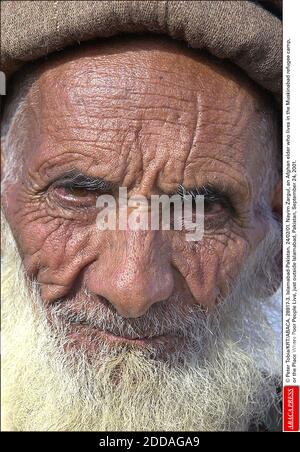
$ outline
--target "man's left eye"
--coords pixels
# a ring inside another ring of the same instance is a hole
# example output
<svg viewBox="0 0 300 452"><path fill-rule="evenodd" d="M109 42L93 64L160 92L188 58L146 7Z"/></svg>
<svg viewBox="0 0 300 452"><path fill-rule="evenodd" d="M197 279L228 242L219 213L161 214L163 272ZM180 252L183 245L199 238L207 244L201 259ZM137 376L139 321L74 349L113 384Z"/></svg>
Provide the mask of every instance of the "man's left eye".
<svg viewBox="0 0 300 452"><path fill-rule="evenodd" d="M223 211L224 213L224 206L222 202L214 201L206 201L205 199L204 206L204 213L207 215L214 215L221 214Z"/></svg>

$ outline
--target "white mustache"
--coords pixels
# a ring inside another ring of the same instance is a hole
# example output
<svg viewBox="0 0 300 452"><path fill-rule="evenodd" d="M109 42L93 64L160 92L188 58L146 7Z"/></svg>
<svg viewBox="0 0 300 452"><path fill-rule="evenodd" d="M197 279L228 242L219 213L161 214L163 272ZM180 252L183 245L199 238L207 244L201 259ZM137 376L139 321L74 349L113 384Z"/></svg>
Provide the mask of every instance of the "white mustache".
<svg viewBox="0 0 300 452"><path fill-rule="evenodd" d="M206 311L200 306L186 306L178 300L174 299L160 302L150 307L146 314L141 317L132 319L124 318L117 313L114 307L106 303L102 303L96 300L94 296L85 291L85 295L80 304L80 311L74 311L74 300L69 299L56 303L51 308L51 319L57 324L64 323L67 325L75 324L89 326L112 334L130 339L135 339L150 338L167 335L181 337L186 337L190 336L192 331L203 329L206 316ZM75 305L78 306L78 300Z"/></svg>

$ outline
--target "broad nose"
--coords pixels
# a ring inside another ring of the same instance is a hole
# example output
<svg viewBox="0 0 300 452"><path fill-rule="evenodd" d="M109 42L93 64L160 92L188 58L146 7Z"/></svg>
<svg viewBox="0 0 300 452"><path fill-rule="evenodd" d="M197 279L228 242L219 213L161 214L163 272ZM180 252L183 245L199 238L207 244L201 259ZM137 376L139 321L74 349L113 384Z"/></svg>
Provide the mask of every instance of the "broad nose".
<svg viewBox="0 0 300 452"><path fill-rule="evenodd" d="M119 314L127 318L136 318L144 315L153 304L166 300L171 296L174 287L173 272L166 247L159 236L159 231L132 231L123 233L119 232L115 235L113 247L100 256L86 280L88 290L107 299L116 309Z"/></svg>

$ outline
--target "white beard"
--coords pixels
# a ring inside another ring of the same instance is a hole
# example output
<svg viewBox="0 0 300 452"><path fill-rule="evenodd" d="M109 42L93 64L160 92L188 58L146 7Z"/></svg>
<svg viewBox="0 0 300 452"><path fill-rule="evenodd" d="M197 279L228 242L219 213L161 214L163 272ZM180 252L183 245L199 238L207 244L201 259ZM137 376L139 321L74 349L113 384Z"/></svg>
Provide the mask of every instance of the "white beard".
<svg viewBox="0 0 300 452"><path fill-rule="evenodd" d="M148 353L127 347L120 347L114 351L109 351L103 346L94 362L88 361L83 351L78 351L75 360L63 351L64 331L59 331L59 340L54 337L52 328L48 324L36 284L28 284L14 239L4 220L4 257L2 277L2 325L3 329L2 366L2 428L6 430L31 431L194 431L246 431L251 423L258 424L265 421L269 412L275 405L276 394L274 376L281 374L280 365L281 359L273 329L264 314L267 305L272 310L272 299L260 293L261 301L254 298L253 292L258 293L257 288L271 287L270 265L277 252L280 235L276 227L248 262L229 298L223 301L212 315L203 316L192 310L182 320L182 330L186 329L186 345L180 361L177 357L168 362L150 357ZM179 315L174 307L173 320ZM263 281L258 281L256 274L261 275Z"/></svg>

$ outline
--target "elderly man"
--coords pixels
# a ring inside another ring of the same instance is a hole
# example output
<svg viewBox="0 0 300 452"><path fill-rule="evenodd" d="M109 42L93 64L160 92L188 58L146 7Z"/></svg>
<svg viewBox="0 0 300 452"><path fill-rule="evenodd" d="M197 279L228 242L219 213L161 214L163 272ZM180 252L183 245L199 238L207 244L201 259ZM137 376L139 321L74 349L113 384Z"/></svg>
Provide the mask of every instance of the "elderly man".
<svg viewBox="0 0 300 452"><path fill-rule="evenodd" d="M3 428L7 430L164 430L241 431L278 428L277 390L280 383L280 356L276 343L276 336L267 315L274 307L274 294L280 285L281 213L280 126L278 111L278 92L267 76L261 77L250 61L248 74L235 65L246 58L237 52L235 63L218 59L209 52L192 48L167 36L142 33L118 36L86 43L55 53L62 43L50 49L54 53L24 66L11 78L3 115L2 140L3 173L2 205L3 233L3 397ZM172 195L184 191L194 198L198 193L204 197L204 233L201 240L187 242L184 230L118 228L101 230L97 226L97 199L105 193L114 197L119 212L118 189L126 188L129 196ZM118 10L121 4L84 2L83 17L91 17L89 8ZM11 15L18 6L23 20L28 12L22 2L4 2L4 13L15 23ZM251 2L193 2L193 8L208 8L210 3L235 11L235 4ZM274 15L251 3L259 18L279 21ZM33 50L24 52L20 60L32 60L49 52L49 47L33 58ZM132 2L120 2L130 8L143 8ZM50 13L58 2L45 2ZM63 35L57 14L57 36ZM162 8L145 2L144 8ZM28 8L42 8L35 1ZM97 36L89 31L86 41ZM189 8L178 1L175 7ZM18 64L15 53L10 63Z"/></svg>

